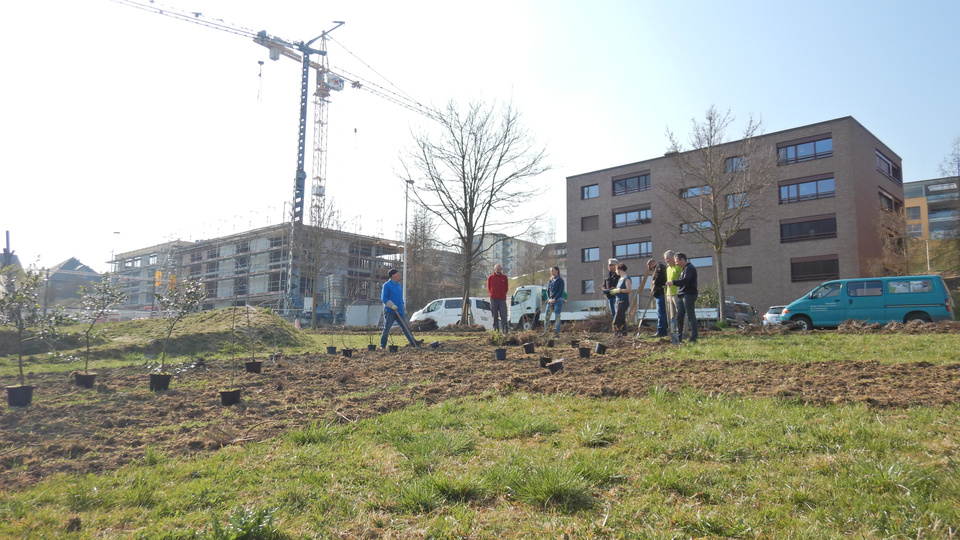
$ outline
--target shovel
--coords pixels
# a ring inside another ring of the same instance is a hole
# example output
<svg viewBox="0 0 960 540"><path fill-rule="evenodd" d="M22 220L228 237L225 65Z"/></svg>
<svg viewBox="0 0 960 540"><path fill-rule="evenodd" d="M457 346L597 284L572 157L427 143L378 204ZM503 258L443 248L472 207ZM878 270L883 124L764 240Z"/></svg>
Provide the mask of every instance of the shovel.
<svg viewBox="0 0 960 540"><path fill-rule="evenodd" d="M395 310L396 318L398 323L405 332L405 335L408 335L412 345L416 348L419 348L419 343L415 339L412 332L409 327L406 323L403 316L399 312Z"/></svg>

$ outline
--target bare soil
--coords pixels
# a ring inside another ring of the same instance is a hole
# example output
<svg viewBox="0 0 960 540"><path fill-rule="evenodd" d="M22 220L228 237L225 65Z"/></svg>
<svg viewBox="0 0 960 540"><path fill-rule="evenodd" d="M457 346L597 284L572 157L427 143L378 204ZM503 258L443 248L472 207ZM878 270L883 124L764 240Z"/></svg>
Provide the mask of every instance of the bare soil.
<svg viewBox="0 0 960 540"><path fill-rule="evenodd" d="M782 398L817 404L859 402L879 407L952 404L960 401L960 364L933 365L925 362L884 365L874 361L779 364L774 362L693 360L668 340L604 339L606 354L582 358L566 339L551 348L538 346L532 355L518 345L508 346L507 361L496 361L487 333L441 343L440 348L402 349L397 353L356 351L352 358L320 353L265 361L262 374L239 372L223 362L178 367L169 390L155 393L148 390L148 375L141 366L99 371L95 389L81 389L62 374L32 376L28 383L36 387L32 406L21 408L0 407L0 489L15 489L57 473L94 473L112 470L143 456L148 446L171 457L213 452L226 445L265 440L314 421L354 422L421 402L434 403L455 398L520 391L547 394L558 393L596 397L644 396L652 387L673 391L689 389L732 395ZM840 332L917 332L912 326L847 325ZM233 386L243 389L241 403L225 408L216 390ZM674 351L669 360L648 360L649 353L666 347ZM554 374L540 366L542 362L563 359L564 370ZM957 333L960 329L956 323L941 323L935 331Z"/></svg>

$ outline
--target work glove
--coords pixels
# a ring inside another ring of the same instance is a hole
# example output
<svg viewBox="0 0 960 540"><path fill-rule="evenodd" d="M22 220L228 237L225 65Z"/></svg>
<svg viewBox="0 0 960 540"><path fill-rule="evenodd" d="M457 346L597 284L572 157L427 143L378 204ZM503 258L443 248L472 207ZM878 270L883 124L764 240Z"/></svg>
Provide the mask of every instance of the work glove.
<svg viewBox="0 0 960 540"><path fill-rule="evenodd" d="M398 312L398 307L395 303L390 300L388 300L385 305L389 308L394 310Z"/></svg>
<svg viewBox="0 0 960 540"><path fill-rule="evenodd" d="M621 291L621 289L619 288L612 288L614 289L610 289L610 293L613 295L619 294Z"/></svg>

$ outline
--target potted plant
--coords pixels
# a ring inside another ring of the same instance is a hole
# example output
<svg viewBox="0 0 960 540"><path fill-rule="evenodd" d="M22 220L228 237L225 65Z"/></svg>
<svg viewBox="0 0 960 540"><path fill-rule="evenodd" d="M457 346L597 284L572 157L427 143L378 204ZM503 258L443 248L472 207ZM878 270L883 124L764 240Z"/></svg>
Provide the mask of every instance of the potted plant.
<svg viewBox="0 0 960 540"><path fill-rule="evenodd" d="M499 330L494 330L491 336L491 341L496 347L494 351L496 360L506 360L506 349L503 347L506 342L506 336Z"/></svg>
<svg viewBox="0 0 960 540"><path fill-rule="evenodd" d="M91 282L92 290L84 286L79 286L80 302L80 311L78 315L78 320L89 324L84 331L86 349L83 373L74 373L76 385L91 389L96 377L96 373L89 373L90 347L91 338L100 334L93 331L98 321L115 305L124 301L126 296L121 290L119 282L115 273L106 273L101 276L101 282Z"/></svg>
<svg viewBox="0 0 960 540"><path fill-rule="evenodd" d="M11 267L3 269L7 276L6 291L0 298L0 324L15 329L17 333L17 350L20 385L6 387L9 406L27 406L31 404L34 387L26 385L23 370L23 342L46 332L53 332L60 319L59 313L53 312L45 315L43 307L39 302L39 291L43 281L41 273L33 270L22 271Z"/></svg>
<svg viewBox="0 0 960 540"><path fill-rule="evenodd" d="M172 284L166 294L157 294L156 300L161 311L167 319L167 333L162 346L160 358L161 362L158 371L150 374L150 389L154 391L168 390L171 374L165 371L165 353L169 340L176 325L190 313L199 308L202 302L207 297L207 292L202 282L196 279L187 278L178 286Z"/></svg>

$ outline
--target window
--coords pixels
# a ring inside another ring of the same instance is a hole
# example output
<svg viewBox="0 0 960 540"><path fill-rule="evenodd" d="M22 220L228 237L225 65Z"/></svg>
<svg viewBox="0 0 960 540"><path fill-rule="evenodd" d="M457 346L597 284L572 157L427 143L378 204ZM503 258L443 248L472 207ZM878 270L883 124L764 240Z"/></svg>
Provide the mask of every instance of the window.
<svg viewBox="0 0 960 540"><path fill-rule="evenodd" d="M749 206L749 199L747 193L734 193L726 196L728 209L743 208Z"/></svg>
<svg viewBox="0 0 960 540"><path fill-rule="evenodd" d="M268 292L280 292L285 290L286 278L286 272L275 272L270 274L269 273Z"/></svg>
<svg viewBox="0 0 960 540"><path fill-rule="evenodd" d="M898 183L902 183L902 175L900 167L894 163L881 152L879 150L875 151L876 159L876 167L885 175Z"/></svg>
<svg viewBox="0 0 960 540"><path fill-rule="evenodd" d="M201 264L194 264L189 266L189 275L191 276L195 276L200 275L202 271Z"/></svg>
<svg viewBox="0 0 960 540"><path fill-rule="evenodd" d="M269 263L272 268L276 268L282 265L284 257L283 251L279 250L275 250L270 252L269 253Z"/></svg>
<svg viewBox="0 0 960 540"><path fill-rule="evenodd" d="M740 229L729 238L726 242L726 247L735 247L751 245L751 232L749 228L745 229Z"/></svg>
<svg viewBox="0 0 960 540"><path fill-rule="evenodd" d="M239 274L240 273L244 273L248 268L248 257L237 257L235 260L235 273Z"/></svg>
<svg viewBox="0 0 960 540"><path fill-rule="evenodd" d="M581 197L584 200L595 198L599 197L599 187L598 183L593 185L583 187Z"/></svg>
<svg viewBox="0 0 960 540"><path fill-rule="evenodd" d="M731 285L744 284L748 284L752 283L752 267L736 267L727 269L727 284Z"/></svg>
<svg viewBox="0 0 960 540"><path fill-rule="evenodd" d="M800 182L780 186L780 198L779 203L784 204L823 198L834 197L835 193L835 178L825 178L823 179Z"/></svg>
<svg viewBox="0 0 960 540"><path fill-rule="evenodd" d="M736 157L725 158L725 172L730 173L747 169L748 163L748 159L744 156L734 156Z"/></svg>
<svg viewBox="0 0 960 540"><path fill-rule="evenodd" d="M218 246L217 248L213 248L208 250L207 257L209 259L214 259L219 258L220 254L220 251Z"/></svg>
<svg viewBox="0 0 960 540"><path fill-rule="evenodd" d="M581 218L581 231L588 231L595 230L599 229L599 215L594 215Z"/></svg>
<svg viewBox="0 0 960 540"><path fill-rule="evenodd" d="M190 261L191 263L195 262L199 262L202 261L202 253L198 251L190 253Z"/></svg>
<svg viewBox="0 0 960 540"><path fill-rule="evenodd" d="M617 228L648 223L651 221L651 209L645 209L633 210L622 212L618 212L614 213L614 228Z"/></svg>
<svg viewBox="0 0 960 540"><path fill-rule="evenodd" d="M681 223L680 226L680 230L681 234L693 232L701 230L708 230L712 228L710 221L703 221L699 222Z"/></svg>
<svg viewBox="0 0 960 540"><path fill-rule="evenodd" d="M614 256L618 259L627 259L645 257L650 257L652 253L652 241L636 241L638 242L633 242L614 245Z"/></svg>
<svg viewBox="0 0 960 540"><path fill-rule="evenodd" d="M247 278L238 278L234 280L234 293L236 296L245 295L247 294Z"/></svg>
<svg viewBox="0 0 960 540"><path fill-rule="evenodd" d="M582 251L582 262L594 262L599 260L599 247L592 247L590 248L584 248Z"/></svg>
<svg viewBox="0 0 960 540"><path fill-rule="evenodd" d="M789 223L781 222L781 243L785 243L837 237L837 226L835 216L816 219L810 219L805 221L793 222Z"/></svg>
<svg viewBox="0 0 960 540"><path fill-rule="evenodd" d="M888 292L891 294L913 293L922 292L930 292L933 290L932 285L932 281L928 280L906 280L902 281L888 281Z"/></svg>
<svg viewBox="0 0 960 540"><path fill-rule="evenodd" d="M917 223L915 224L907 224L907 232L909 238L918 238L922 237L923 231L922 227L922 223Z"/></svg>
<svg viewBox="0 0 960 540"><path fill-rule="evenodd" d="M848 283L847 290L848 296L852 297L875 296L882 296L883 289L881 280L873 280L869 281Z"/></svg>
<svg viewBox="0 0 960 540"><path fill-rule="evenodd" d="M878 192L881 209L891 212L898 213L904 204L887 193L882 190Z"/></svg>
<svg viewBox="0 0 960 540"><path fill-rule="evenodd" d="M791 259L791 281L795 282L812 281L822 281L839 278L839 261L836 255L811 258L801 258ZM836 284L838 288L840 284Z"/></svg>
<svg viewBox="0 0 960 540"><path fill-rule="evenodd" d="M920 207L906 207L906 218L909 220L917 220L921 219L921 211Z"/></svg>
<svg viewBox="0 0 960 540"><path fill-rule="evenodd" d="M210 273L215 273L219 271L219 261L211 261L207 263L207 272Z"/></svg>
<svg viewBox="0 0 960 540"><path fill-rule="evenodd" d="M283 244L283 237L281 236L274 236L276 237L271 237L269 240L269 247L272 248L281 247Z"/></svg>
<svg viewBox="0 0 960 540"><path fill-rule="evenodd" d="M250 251L249 242L245 241L241 242L236 245L236 253L245 253Z"/></svg>
<svg viewBox="0 0 960 540"><path fill-rule="evenodd" d="M148 265L156 265L158 260L158 254L154 253L149 255L148 256Z"/></svg>
<svg viewBox="0 0 960 540"><path fill-rule="evenodd" d="M692 263L696 268L705 267L711 267L713 264L713 256L709 257L697 257L689 259L688 262Z"/></svg>
<svg viewBox="0 0 960 540"><path fill-rule="evenodd" d="M650 189L650 174L642 174L644 175L633 176L626 178L613 180L613 195L616 196Z"/></svg>
<svg viewBox="0 0 960 540"><path fill-rule="evenodd" d="M783 165L824 158L832 156L832 137L828 137L813 141L778 146L778 155L779 163Z"/></svg>
<svg viewBox="0 0 960 540"><path fill-rule="evenodd" d="M680 194L681 198L687 198L710 194L710 187L705 185L706 186L700 186L689 188L681 189Z"/></svg>
<svg viewBox="0 0 960 540"><path fill-rule="evenodd" d="M215 298L217 295L217 281L209 281L204 283L207 295L206 298Z"/></svg>
<svg viewBox="0 0 960 540"><path fill-rule="evenodd" d="M581 290L583 294L593 294L595 291L594 284L594 280L591 279L587 280L583 280Z"/></svg>

